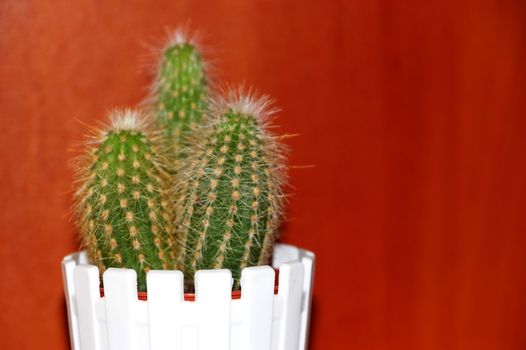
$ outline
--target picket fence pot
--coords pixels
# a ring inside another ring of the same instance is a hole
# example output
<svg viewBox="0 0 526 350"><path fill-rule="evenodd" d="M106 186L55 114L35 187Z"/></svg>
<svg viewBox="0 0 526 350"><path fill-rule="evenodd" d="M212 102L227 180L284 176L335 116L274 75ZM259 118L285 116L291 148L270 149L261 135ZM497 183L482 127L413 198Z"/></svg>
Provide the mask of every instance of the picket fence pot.
<svg viewBox="0 0 526 350"><path fill-rule="evenodd" d="M183 274L179 271L149 271L147 275L147 300L138 300L136 274L134 270L109 268L103 275L104 297L100 293L98 268L87 263L87 255L83 251L66 256L62 262L62 268L72 350L267 350L305 350L307 346L315 260L314 253L289 245L277 244L274 250L272 266L247 267L242 271L240 299L232 299L232 278L229 270L202 270L197 272L195 278L195 301L185 301L183 294ZM279 286L275 295L275 269L279 269Z"/></svg>

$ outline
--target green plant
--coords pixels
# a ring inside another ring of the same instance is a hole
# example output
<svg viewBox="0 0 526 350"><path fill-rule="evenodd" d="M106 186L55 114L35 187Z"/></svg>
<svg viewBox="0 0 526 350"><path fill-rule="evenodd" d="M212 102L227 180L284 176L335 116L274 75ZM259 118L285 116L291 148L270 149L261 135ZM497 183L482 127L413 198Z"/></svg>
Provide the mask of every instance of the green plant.
<svg viewBox="0 0 526 350"><path fill-rule="evenodd" d="M276 137L268 132L269 99L265 97L257 99L250 93L239 90L229 90L225 97L214 101L208 121L191 134L192 141L185 150L189 157L176 173L175 180L177 201L176 224L176 233L179 245L177 260L178 268L184 271L187 286L192 286L194 271L201 269L226 268L231 270L237 289L241 271L245 267L268 263L280 218L283 199L282 186L284 175L283 148Z"/></svg>
<svg viewBox="0 0 526 350"><path fill-rule="evenodd" d="M183 29L175 32L164 49L158 66L157 75L153 91L155 107L155 114L158 127L164 132L172 160L176 161L185 156L180 151L185 147L181 143L186 133L197 123L201 120L206 103L207 93L207 80L205 76L205 67L201 53L194 40L187 35Z"/></svg>
<svg viewBox="0 0 526 350"><path fill-rule="evenodd" d="M150 122L146 122L139 112L129 110L112 112L110 125L98 131L88 143L78 169L75 209L83 247L87 250L90 262L98 265L102 274L108 267L132 268L137 272L139 290L146 290L146 272L151 269L178 269L184 271L187 289L192 289L194 273L201 269L227 268L232 271L235 288L239 288L240 271L245 267L268 264L282 215L284 171L284 150L277 137L269 133L270 101L267 97L257 98L250 92L232 89L220 97L215 97L209 102L205 64L194 40L179 30L171 38L162 53L148 106Z"/></svg>
<svg viewBox="0 0 526 350"><path fill-rule="evenodd" d="M137 273L139 290L146 290L145 274L148 270L173 268L174 255L173 251L172 222L169 205L163 198L165 189L167 185L163 162L162 150L158 146L158 138L137 111L126 110L110 113L111 124L96 132L86 145L87 149L81 157L77 175L78 190L75 195L78 224L82 243L88 253L89 260L98 266L102 274L108 267L120 267L133 268Z"/></svg>

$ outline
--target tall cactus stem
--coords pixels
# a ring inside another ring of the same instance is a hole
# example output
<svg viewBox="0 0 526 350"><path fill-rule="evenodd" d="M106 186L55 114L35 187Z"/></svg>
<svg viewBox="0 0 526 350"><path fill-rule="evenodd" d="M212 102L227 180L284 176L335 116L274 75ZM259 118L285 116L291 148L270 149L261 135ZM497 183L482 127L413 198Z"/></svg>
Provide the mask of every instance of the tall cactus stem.
<svg viewBox="0 0 526 350"><path fill-rule="evenodd" d="M190 35L186 29L180 28L173 33L162 51L149 104L153 104L156 123L159 129L163 131L172 162L176 162L185 157L181 151L185 146L181 144L184 140L186 135L196 123L199 123L206 108L206 102L208 93L207 66L202 56L202 51L197 43L196 35Z"/></svg>

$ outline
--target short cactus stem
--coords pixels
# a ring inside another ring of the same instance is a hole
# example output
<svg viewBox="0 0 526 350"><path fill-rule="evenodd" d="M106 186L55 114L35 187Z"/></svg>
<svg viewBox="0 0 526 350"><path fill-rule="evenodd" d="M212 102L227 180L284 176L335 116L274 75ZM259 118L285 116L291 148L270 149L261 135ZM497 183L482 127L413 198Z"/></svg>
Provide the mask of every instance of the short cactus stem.
<svg viewBox="0 0 526 350"><path fill-rule="evenodd" d="M98 266L102 274L108 267L123 267L135 269L138 277L139 290L146 290L146 273L151 269L164 269L173 268L173 245L171 216L167 202L163 200L166 187L166 173L163 168L157 137L148 128L136 111L113 111L111 125L98 132L88 144L88 148L79 168L77 181L79 186L76 196L76 205L79 227L83 245L87 251L90 261Z"/></svg>
<svg viewBox="0 0 526 350"><path fill-rule="evenodd" d="M188 164L177 172L177 192L176 236L180 245L178 249L178 267L185 272L186 285L191 285L194 273L200 269L226 268L231 270L237 289L242 268L268 263L275 238L280 217L280 208L282 203L283 159L282 147L276 142L276 138L269 134L265 121L266 113L264 108L268 100L258 100L241 92L233 91L225 101L216 102L216 109L209 125L194 134L196 141L207 140L188 149Z"/></svg>
<svg viewBox="0 0 526 350"><path fill-rule="evenodd" d="M171 38L163 51L154 88L155 113L158 126L165 134L172 158L176 160L184 156L180 151L183 137L191 129L193 125L201 120L207 96L207 83L205 75L205 67L200 52L195 44L193 39L189 39L180 29Z"/></svg>

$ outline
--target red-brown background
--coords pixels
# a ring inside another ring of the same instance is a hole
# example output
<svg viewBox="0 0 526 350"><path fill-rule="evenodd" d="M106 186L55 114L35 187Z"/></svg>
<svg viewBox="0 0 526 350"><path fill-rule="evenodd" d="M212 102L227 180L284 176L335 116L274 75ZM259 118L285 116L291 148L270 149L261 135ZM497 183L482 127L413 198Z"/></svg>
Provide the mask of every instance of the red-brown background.
<svg viewBox="0 0 526 350"><path fill-rule="evenodd" d="M526 7L523 1L480 0L476 1L391 1L385 0L295 1L34 1L4 0L0 5L0 349L66 349L68 343L60 270L61 257L76 249L75 234L68 217L72 171L67 164L72 155L67 149L83 138L84 126L103 119L108 108L137 104L145 94L150 77L151 47L160 44L166 28L188 21L203 32L221 80L247 83L275 97L282 110L279 120L281 132L301 134L291 141L291 165L316 167L291 169L292 193L283 240L315 251L319 259L315 287L315 311L312 323L312 349L524 349L526 345L526 101Z"/></svg>

